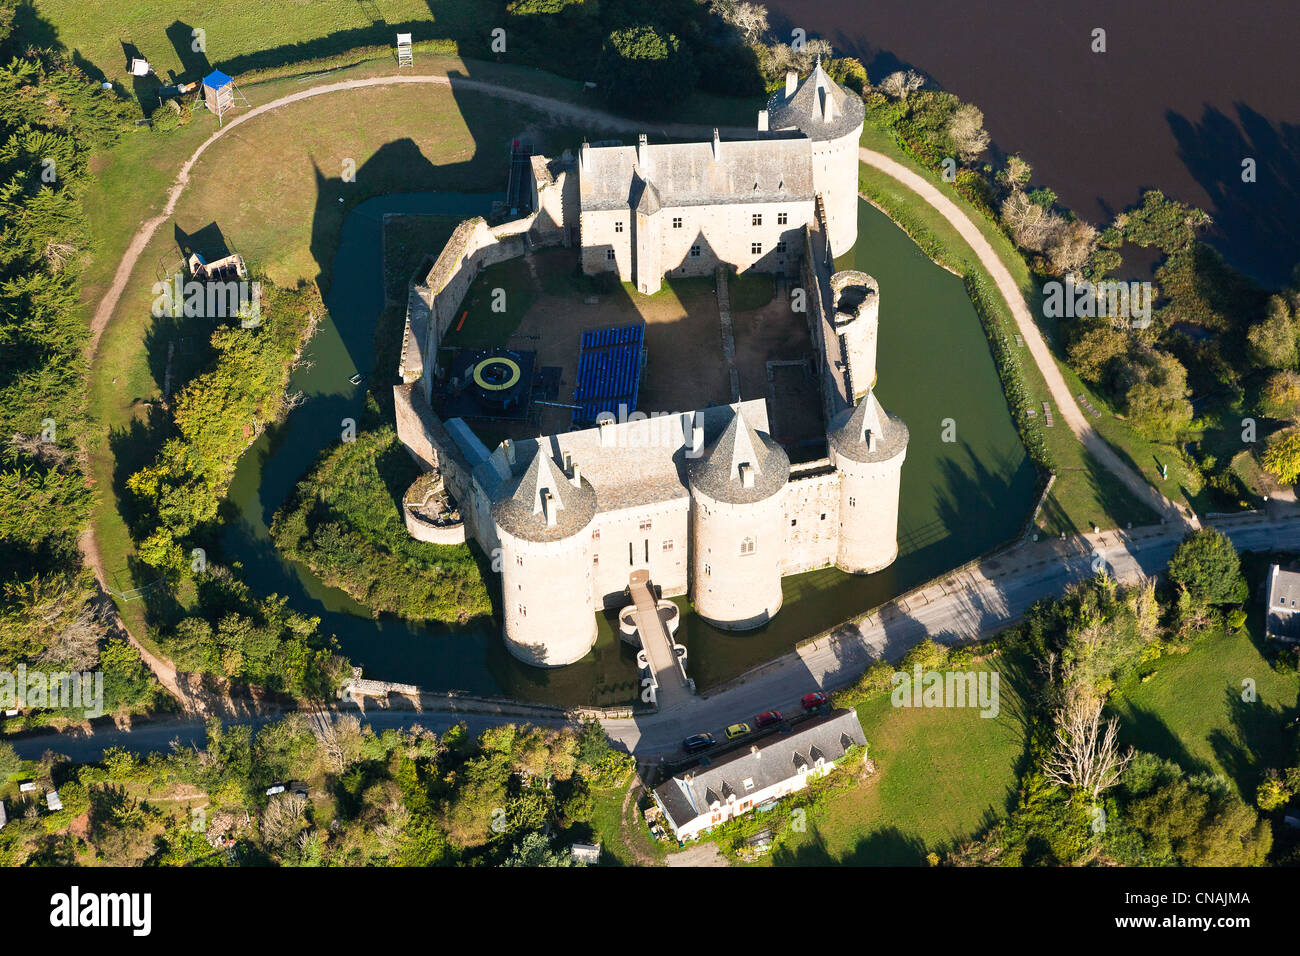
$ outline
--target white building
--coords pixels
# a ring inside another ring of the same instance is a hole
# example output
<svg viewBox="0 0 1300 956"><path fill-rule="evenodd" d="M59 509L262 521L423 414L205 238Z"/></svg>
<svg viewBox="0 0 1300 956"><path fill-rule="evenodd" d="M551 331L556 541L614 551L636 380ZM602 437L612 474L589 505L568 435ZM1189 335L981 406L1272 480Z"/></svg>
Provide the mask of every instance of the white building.
<svg viewBox="0 0 1300 956"><path fill-rule="evenodd" d="M1300 572L1285 570L1275 563L1269 570L1266 612L1266 636L1288 642L1300 642Z"/></svg>
<svg viewBox="0 0 1300 956"><path fill-rule="evenodd" d="M852 709L831 715L810 718L796 725L790 732L776 734L746 749L673 776L653 790L653 798L678 841L684 842L760 806L804 789L809 782L830 772L852 747L866 744L856 712Z"/></svg>

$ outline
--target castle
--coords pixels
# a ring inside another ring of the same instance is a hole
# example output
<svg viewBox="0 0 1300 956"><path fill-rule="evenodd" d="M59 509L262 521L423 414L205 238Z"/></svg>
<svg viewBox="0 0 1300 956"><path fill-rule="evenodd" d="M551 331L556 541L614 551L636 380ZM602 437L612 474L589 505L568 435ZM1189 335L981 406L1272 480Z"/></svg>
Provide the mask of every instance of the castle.
<svg viewBox="0 0 1300 956"><path fill-rule="evenodd" d="M801 82L793 72L759 117L752 139L665 145L583 145L576 161L531 157L533 211L522 220L491 228L481 219L462 223L423 281L413 284L395 398L399 437L428 473L406 497L406 525L418 539L448 543L475 538L501 574L505 642L513 655L529 663L557 667L583 658L597 639L596 609L625 606L633 572L653 583L663 598L688 594L699 614L717 627L740 630L758 627L779 613L784 575L833 565L851 573L875 573L895 560L901 471L910 433L903 422L883 409L874 392L880 289L871 277L858 271L833 272L833 257L854 247L857 229L857 146L864 118L863 103L836 85L819 65ZM815 350L826 439L825 456L796 465L769 433L767 401L755 399L685 412L602 422L593 428L503 443L490 452L461 419L441 420L431 408L439 345L479 269L541 245L575 243L586 273L611 271L646 294L658 290L664 276L710 274L721 268L779 273L798 285Z"/></svg>

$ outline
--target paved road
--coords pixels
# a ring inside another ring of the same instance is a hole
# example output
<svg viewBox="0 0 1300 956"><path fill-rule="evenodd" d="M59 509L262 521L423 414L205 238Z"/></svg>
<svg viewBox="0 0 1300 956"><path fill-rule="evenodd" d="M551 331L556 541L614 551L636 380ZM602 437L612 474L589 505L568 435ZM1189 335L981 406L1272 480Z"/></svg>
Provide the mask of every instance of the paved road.
<svg viewBox="0 0 1300 956"><path fill-rule="evenodd" d="M709 731L721 737L726 726L770 708L797 713L799 697L813 689L834 689L853 680L869 662L880 659L896 660L926 636L948 644L987 638L1021 617L1036 600L1060 594L1071 584L1092 576L1099 567L1126 584L1161 572L1187 529L1169 524L1131 532L1110 531L1063 541L1030 543L1008 550L864 618L845 624L822 640L769 664L705 696L687 698L650 716L604 721L608 734L643 759L677 753L681 739L692 732ZM118 746L141 752L167 750L174 738L185 744L201 744L205 736L201 720L183 720L140 725L131 731L108 727L87 735L46 735L13 741L21 756L36 757L50 748L79 760L95 760L107 747ZM1275 518L1251 515L1213 521L1213 525L1228 534L1240 550L1300 550L1300 515ZM563 723L559 720L501 714L459 714L369 709L364 718L378 730L417 724L439 732L464 719L473 732L503 722ZM259 726L277 717L263 716L229 721Z"/></svg>

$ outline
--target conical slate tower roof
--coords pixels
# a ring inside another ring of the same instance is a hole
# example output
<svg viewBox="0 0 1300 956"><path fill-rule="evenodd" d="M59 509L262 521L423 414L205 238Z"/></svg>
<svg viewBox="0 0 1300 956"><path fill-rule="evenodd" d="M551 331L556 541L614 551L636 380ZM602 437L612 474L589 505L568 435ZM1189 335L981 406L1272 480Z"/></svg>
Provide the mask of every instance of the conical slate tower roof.
<svg viewBox="0 0 1300 956"><path fill-rule="evenodd" d="M906 449L910 434L902 419L885 411L871 391L855 407L846 408L834 417L828 430L831 444L840 455L859 462L875 462L889 460Z"/></svg>
<svg viewBox="0 0 1300 956"><path fill-rule="evenodd" d="M790 464L786 451L768 435L757 432L738 408L727 426L700 458L690 461L689 478L692 487L698 488L716 500L734 503L743 503L761 501L780 491L788 481Z"/></svg>
<svg viewBox="0 0 1300 956"><path fill-rule="evenodd" d="M813 140L835 139L850 132L864 122L865 110L861 98L842 89L823 69L819 58L813 70L796 88L792 95L787 98L783 89L776 92L768 103L771 130L795 127Z"/></svg>
<svg viewBox="0 0 1300 956"><path fill-rule="evenodd" d="M587 526L595 514L596 497L591 485L584 480L576 487L547 451L539 446L531 460L521 472L503 485L501 496L492 505L492 517L499 527L518 538L534 541L554 541L573 535Z"/></svg>

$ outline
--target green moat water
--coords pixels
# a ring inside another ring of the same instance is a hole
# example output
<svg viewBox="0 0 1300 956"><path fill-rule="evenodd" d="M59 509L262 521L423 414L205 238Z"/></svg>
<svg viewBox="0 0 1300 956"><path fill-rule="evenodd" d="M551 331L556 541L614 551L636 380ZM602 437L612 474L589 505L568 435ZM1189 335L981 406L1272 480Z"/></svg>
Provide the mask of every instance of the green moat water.
<svg viewBox="0 0 1300 956"><path fill-rule="evenodd" d="M1032 504L1037 478L1011 421L980 323L959 279L936 266L883 214L861 202L857 247L837 265L862 269L879 280L882 299L877 392L885 407L905 418L912 437L903 473L898 562L880 574L856 578L829 568L785 579L783 610L768 627L741 634L718 631L686 613L680 633L689 649L689 672L704 689L789 650L795 643L875 606L1008 540L1022 528ZM507 653L496 628L487 619L462 627L416 624L388 616L373 617L341 591L324 585L306 568L279 557L269 538L269 519L322 451L340 438L343 418L360 419L365 386L349 384L353 374L370 374L374 359L374 329L384 306L382 220L385 213L463 217L486 212L493 197L415 194L380 197L359 205L345 222L326 301L331 313L307 349L311 367L296 371L290 386L308 397L283 426L261 437L241 459L229 497L239 516L222 540L226 559L242 563L246 580L260 592L286 594L297 609L322 617L322 630L336 636L343 652L374 678L563 704L630 702L636 691L633 655L617 641L607 618L601 617L598 644L583 662L546 671L519 664ZM943 419L955 421L956 442L941 441Z"/></svg>

